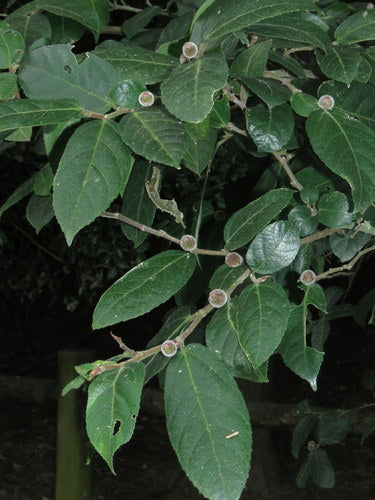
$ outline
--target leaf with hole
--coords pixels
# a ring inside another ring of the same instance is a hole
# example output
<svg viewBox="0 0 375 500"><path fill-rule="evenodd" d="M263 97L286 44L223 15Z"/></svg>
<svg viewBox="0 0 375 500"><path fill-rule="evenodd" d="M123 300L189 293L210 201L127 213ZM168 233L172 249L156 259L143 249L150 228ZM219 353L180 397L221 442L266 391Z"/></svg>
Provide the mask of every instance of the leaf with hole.
<svg viewBox="0 0 375 500"><path fill-rule="evenodd" d="M36 49L31 52L19 75L19 83L26 95L31 99L48 99L69 98L77 100L86 109L100 113L105 112L116 105L110 94L112 90L120 82L120 77L111 65L91 53L79 65L70 45L47 45Z"/></svg>
<svg viewBox="0 0 375 500"><path fill-rule="evenodd" d="M134 431L136 419L139 410L141 393L146 369L142 363L127 363L119 368L110 371L106 371L95 378L89 385L86 415L86 427L89 438L96 451L100 454L107 463L113 473L113 456L119 447L129 441Z"/></svg>
<svg viewBox="0 0 375 500"><path fill-rule="evenodd" d="M19 64L24 54L25 45L24 40L21 34L4 21L0 21L0 69L8 69L15 65Z"/></svg>

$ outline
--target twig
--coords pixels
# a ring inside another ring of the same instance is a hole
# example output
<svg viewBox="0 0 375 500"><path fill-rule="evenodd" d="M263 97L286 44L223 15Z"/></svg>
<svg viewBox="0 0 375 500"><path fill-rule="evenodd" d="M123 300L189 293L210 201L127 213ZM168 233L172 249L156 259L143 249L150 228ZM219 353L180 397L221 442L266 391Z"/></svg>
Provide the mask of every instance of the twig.
<svg viewBox="0 0 375 500"><path fill-rule="evenodd" d="M245 103L240 100L231 92L230 91L228 85L225 85L222 90L224 94L228 97L228 100L238 105L242 110L246 109L246 103Z"/></svg>
<svg viewBox="0 0 375 500"><path fill-rule="evenodd" d="M242 129L239 128L231 122L228 122L228 123L225 127L227 130L236 132L242 135L247 137L248 135L246 131Z"/></svg>
<svg viewBox="0 0 375 500"><path fill-rule="evenodd" d="M136 108L131 109L127 109L119 107L114 111L110 113L104 114L98 113L85 109L83 110L83 114L86 116L97 119L106 120L114 118L121 115L134 112Z"/></svg>
<svg viewBox="0 0 375 500"><path fill-rule="evenodd" d="M352 269L352 268L362 256L374 250L375 250L375 245L372 246L367 248L358 253L350 262L341 266L335 268L331 268L324 272L316 276L315 281L318 281L326 278L332 275L332 274L341 273L342 271L346 271Z"/></svg>
<svg viewBox="0 0 375 500"><path fill-rule="evenodd" d="M315 49L315 47L313 46L301 46L303 47L292 48L284 51L284 56L288 57L293 53L303 51L311 51Z"/></svg>
<svg viewBox="0 0 375 500"><path fill-rule="evenodd" d="M273 79L278 81L289 88L293 93L300 93L303 91L302 90L294 86L290 81L294 78L291 76L286 76L284 77L274 74L270 71L265 71L263 74L263 78Z"/></svg>
<svg viewBox="0 0 375 500"><path fill-rule="evenodd" d="M301 239L300 242L301 245L305 245L313 242L326 237L332 234L340 232L345 228L325 228L325 229L312 234Z"/></svg>
<svg viewBox="0 0 375 500"><path fill-rule="evenodd" d="M91 373L92 376L96 376L106 371L115 369L125 365L130 362L139 362L161 351L161 344L148 349L136 352L131 358L119 363L101 365ZM192 321L188 327L176 337L172 340L180 346L183 346L186 339L195 329L202 320L206 317L208 313L215 309L214 307L208 304L196 312L191 317ZM229 298L233 291L249 277L251 272L248 268L225 292Z"/></svg>
<svg viewBox="0 0 375 500"><path fill-rule="evenodd" d="M112 1L114 2L110 2L110 11L119 10L123 10L136 13L141 12L143 9L138 8L129 6L125 2L121 2L121 4L120 6L117 2L117 0Z"/></svg>
<svg viewBox="0 0 375 500"><path fill-rule="evenodd" d="M101 34L106 34L116 36L121 36L123 35L122 28L119 26L108 26L110 25L103 27L101 30Z"/></svg>
<svg viewBox="0 0 375 500"><path fill-rule="evenodd" d="M117 212L116 213L104 212L100 216L107 218L111 218L119 220L140 230L168 240L180 246L180 240L170 235L163 230L157 230L140 223L129 218ZM205 255L218 256L225 256L229 251L224 249L222 250L214 250L197 248L190 253Z"/></svg>
<svg viewBox="0 0 375 500"><path fill-rule="evenodd" d="M303 187L303 186L297 179L290 168L286 157L283 155L277 152L272 152L273 155L279 162L284 169L290 180L290 184L294 187L299 191L302 191Z"/></svg>
<svg viewBox="0 0 375 500"><path fill-rule="evenodd" d="M13 223L10 224L14 227L14 228L25 236L32 243L38 248L49 255L57 261L64 264L68 264L67 262L59 257L49 250L45 248L41 245L32 237L24 230L20 227Z"/></svg>

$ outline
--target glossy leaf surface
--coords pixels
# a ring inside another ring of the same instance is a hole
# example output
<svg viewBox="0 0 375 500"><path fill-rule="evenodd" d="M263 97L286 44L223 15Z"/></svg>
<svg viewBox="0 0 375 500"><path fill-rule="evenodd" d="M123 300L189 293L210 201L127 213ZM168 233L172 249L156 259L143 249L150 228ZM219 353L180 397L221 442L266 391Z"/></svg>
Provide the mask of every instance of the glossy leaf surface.
<svg viewBox="0 0 375 500"><path fill-rule="evenodd" d="M281 188L282 189L270 190L265 194L233 214L228 221L224 229L224 236L228 249L234 250L242 246L250 241L286 207L290 202L293 194L292 190Z"/></svg>
<svg viewBox="0 0 375 500"><path fill-rule="evenodd" d="M300 242L299 231L293 223L285 221L278 221L268 226L259 233L254 239L250 245L246 255L246 260L249 266L255 273L266 274L273 273L289 265L295 259L300 247Z"/></svg>

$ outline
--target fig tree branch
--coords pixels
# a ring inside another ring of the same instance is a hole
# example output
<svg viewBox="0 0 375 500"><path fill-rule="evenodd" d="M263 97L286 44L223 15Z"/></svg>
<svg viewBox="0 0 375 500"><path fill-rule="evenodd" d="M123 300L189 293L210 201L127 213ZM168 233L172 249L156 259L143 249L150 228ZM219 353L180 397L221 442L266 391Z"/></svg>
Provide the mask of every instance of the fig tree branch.
<svg viewBox="0 0 375 500"><path fill-rule="evenodd" d="M119 363L100 365L93 370L90 375L93 377L99 375L105 371L116 369L130 362L139 362L161 351L162 344L141 351L135 351L133 355L126 360ZM191 316L192 320L188 327L181 332L178 336L173 339L168 339L175 342L180 347L184 346L184 342L200 323L211 311L215 309L211 304L208 304L197 311ZM234 291L234 290L248 278L251 273L250 269L246 269L242 274L225 292L229 298Z"/></svg>
<svg viewBox="0 0 375 500"><path fill-rule="evenodd" d="M180 240L170 235L165 231L161 230L157 230L140 223L129 218L117 212L116 213L104 212L101 215L102 217L116 219L120 221L136 228L142 231L168 240L180 246ZM222 250L214 250L197 248L190 253L217 256L225 256L229 251L224 249Z"/></svg>
<svg viewBox="0 0 375 500"><path fill-rule="evenodd" d="M372 246L367 248L359 252L349 263L333 268L331 268L324 272L316 276L315 281L315 282L329 277L334 274L338 273L342 273L343 271L347 271L351 270L354 265L361 259L361 257L370 252L374 250L375 250L375 245Z"/></svg>

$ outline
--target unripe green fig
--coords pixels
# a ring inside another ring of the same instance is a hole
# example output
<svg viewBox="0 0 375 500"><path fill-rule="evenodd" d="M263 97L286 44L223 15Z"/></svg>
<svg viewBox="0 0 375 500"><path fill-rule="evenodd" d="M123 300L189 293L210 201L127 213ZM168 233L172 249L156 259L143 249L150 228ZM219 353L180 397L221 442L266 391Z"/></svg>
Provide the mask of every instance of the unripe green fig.
<svg viewBox="0 0 375 500"><path fill-rule="evenodd" d="M333 97L329 95L324 95L319 98L318 103L319 107L320 107L325 110L329 110L333 109L335 102Z"/></svg>
<svg viewBox="0 0 375 500"><path fill-rule="evenodd" d="M183 250L192 252L193 251L197 248L197 242L194 236L190 235L187 234L187 235L182 236L180 240L180 246Z"/></svg>
<svg viewBox="0 0 375 500"><path fill-rule="evenodd" d="M138 99L139 104L144 107L149 107L153 105L155 100L154 96L151 92L147 91L143 91L145 92L140 93Z"/></svg>
<svg viewBox="0 0 375 500"><path fill-rule="evenodd" d="M225 264L230 267L237 267L241 266L243 262L243 258L239 253L235 252L229 252L225 257Z"/></svg>
<svg viewBox="0 0 375 500"><path fill-rule="evenodd" d="M166 340L168 341L163 342L161 346L161 352L164 356L169 357L171 357L175 355L177 351L177 346L175 342L171 340Z"/></svg>
<svg viewBox="0 0 375 500"><path fill-rule="evenodd" d="M189 42L191 41L187 42L183 45L182 50L183 55L188 59L190 59L196 57L198 54L198 49L197 45L193 42Z"/></svg>
<svg viewBox="0 0 375 500"><path fill-rule="evenodd" d="M219 308L223 306L227 303L228 297L226 293L226 292L221 289L215 289L211 291L209 295L208 300L211 306L215 308Z"/></svg>
<svg viewBox="0 0 375 500"><path fill-rule="evenodd" d="M307 286L311 285L315 282L316 278L316 276L315 272L309 269L302 272L299 279L303 284Z"/></svg>

